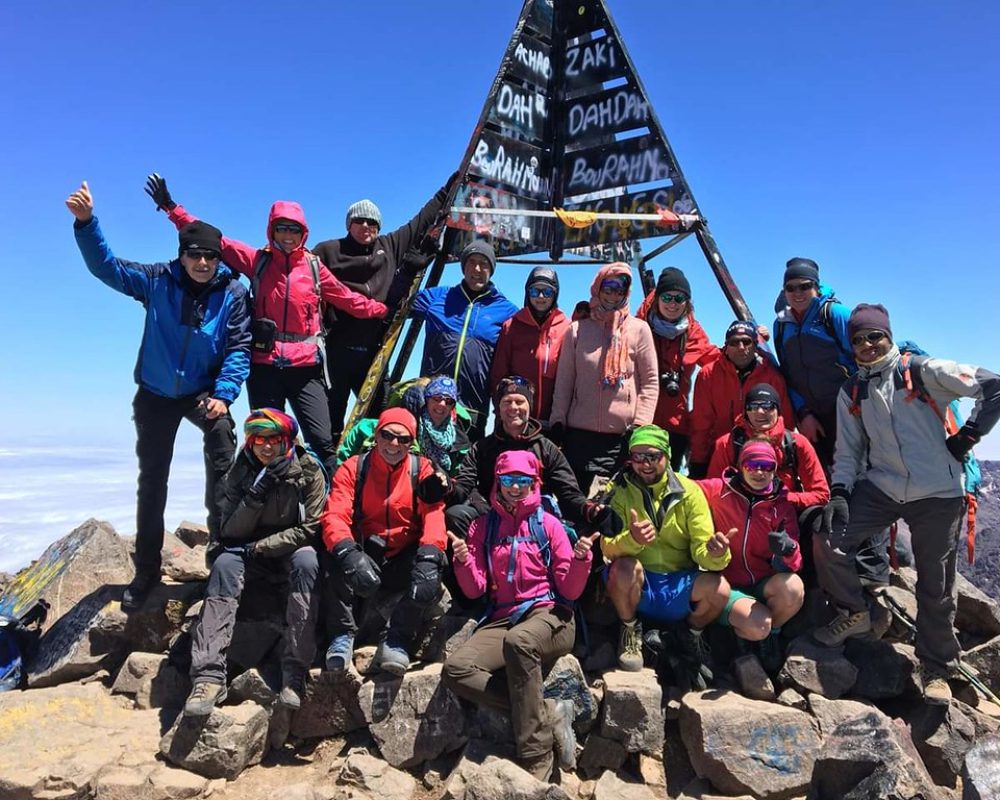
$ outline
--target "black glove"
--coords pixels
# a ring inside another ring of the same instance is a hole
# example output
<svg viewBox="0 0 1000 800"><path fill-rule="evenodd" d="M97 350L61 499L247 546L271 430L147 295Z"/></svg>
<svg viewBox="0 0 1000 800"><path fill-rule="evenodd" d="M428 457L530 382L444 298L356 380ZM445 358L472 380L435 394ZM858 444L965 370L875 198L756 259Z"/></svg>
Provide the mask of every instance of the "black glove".
<svg viewBox="0 0 1000 800"><path fill-rule="evenodd" d="M848 524L850 515L849 508L849 502L850 494L844 486L836 485L832 487L830 500L826 505L823 512L823 521L821 531L828 534L833 531L834 525L839 528L844 527Z"/></svg>
<svg viewBox="0 0 1000 800"><path fill-rule="evenodd" d="M693 480L705 479L707 477L708 463L690 463L688 466L688 477Z"/></svg>
<svg viewBox="0 0 1000 800"><path fill-rule="evenodd" d="M602 537L613 537L621 533L624 529L624 523L619 514L609 506L591 501L587 501L584 506L584 518L593 531L600 532Z"/></svg>
<svg viewBox="0 0 1000 800"><path fill-rule="evenodd" d="M248 493L257 502L263 502L264 498L286 478L291 460L284 456L275 457L264 469L262 474L255 482Z"/></svg>
<svg viewBox="0 0 1000 800"><path fill-rule="evenodd" d="M442 500L448 492L449 484L448 478L441 473L435 472L420 481L417 486L417 497L425 503L436 503Z"/></svg>
<svg viewBox="0 0 1000 800"><path fill-rule="evenodd" d="M795 552L797 544L786 531L783 519L777 529L769 532L768 537L768 544L771 552L776 556L785 557Z"/></svg>
<svg viewBox="0 0 1000 800"><path fill-rule="evenodd" d="M172 199L167 187L166 180L156 173L147 176L145 191L152 199L156 205L157 210L172 211L177 205Z"/></svg>
<svg viewBox="0 0 1000 800"><path fill-rule="evenodd" d="M446 559L444 552L432 545L422 545L418 547L411 574L410 597L417 605L425 606L434 601L440 591L442 573L445 565Z"/></svg>
<svg viewBox="0 0 1000 800"><path fill-rule="evenodd" d="M380 586L380 574L377 566L373 560L361 550L357 543L352 540L342 540L330 551L334 561L343 573L345 582L354 594L362 598L367 598L374 594Z"/></svg>
<svg viewBox="0 0 1000 800"><path fill-rule="evenodd" d="M957 432L946 439L946 446L954 459L960 463L964 461L973 447L979 442L981 436L975 428L967 424L962 426Z"/></svg>

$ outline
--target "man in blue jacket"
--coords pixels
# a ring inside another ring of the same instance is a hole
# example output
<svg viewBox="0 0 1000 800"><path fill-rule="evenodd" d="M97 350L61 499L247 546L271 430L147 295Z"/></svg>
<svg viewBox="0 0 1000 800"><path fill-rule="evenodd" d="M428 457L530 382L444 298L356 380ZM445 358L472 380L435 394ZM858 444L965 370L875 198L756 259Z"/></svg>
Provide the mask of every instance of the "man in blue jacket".
<svg viewBox="0 0 1000 800"><path fill-rule="evenodd" d="M491 400L489 374L502 324L520 310L496 288L491 279L496 266L496 258L493 248L485 241L475 240L464 249L460 257L463 279L456 287L437 286L420 290L414 300L410 315L426 320L427 327L421 369L421 375L448 374L458 383L459 400L473 414L474 424L468 435L473 442L483 438Z"/></svg>
<svg viewBox="0 0 1000 800"><path fill-rule="evenodd" d="M220 480L234 461L236 439L229 409L249 373L250 319L247 292L227 266L220 264L221 231L203 222L194 222L179 231L179 258L168 263L140 264L115 258L93 214L93 200L86 182L65 201L76 220L73 226L77 242L89 271L111 288L141 302L146 309L144 330L134 376L139 388L133 401L139 468L137 499L136 576L123 593L122 608L134 611L160 579L160 552L162 547L167 486L175 438L182 418L190 421L203 431L209 532L218 540L222 496Z"/></svg>

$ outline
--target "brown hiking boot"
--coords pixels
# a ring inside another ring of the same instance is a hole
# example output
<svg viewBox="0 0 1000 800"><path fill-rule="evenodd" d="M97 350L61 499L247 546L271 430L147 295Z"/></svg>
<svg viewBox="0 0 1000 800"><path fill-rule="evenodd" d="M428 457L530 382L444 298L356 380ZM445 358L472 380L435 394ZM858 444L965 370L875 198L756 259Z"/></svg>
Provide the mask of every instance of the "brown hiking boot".
<svg viewBox="0 0 1000 800"><path fill-rule="evenodd" d="M871 621L868 610L852 613L841 608L834 620L827 625L813 631L812 636L817 643L827 647L837 647L843 644L846 639L865 635L871 632Z"/></svg>
<svg viewBox="0 0 1000 800"><path fill-rule="evenodd" d="M520 759L520 766L538 780L546 783L550 782L554 771L554 754L552 750L540 756L534 757L528 757Z"/></svg>
<svg viewBox="0 0 1000 800"><path fill-rule="evenodd" d="M948 679L948 672L924 663L921 667L921 680L923 687L923 694L925 702L930 705L940 705L945 706L949 705L952 698L952 694Z"/></svg>
<svg viewBox="0 0 1000 800"><path fill-rule="evenodd" d="M642 643L642 627L637 619L630 623L622 622L618 650L618 665L621 670L632 672L642 671L643 666Z"/></svg>
<svg viewBox="0 0 1000 800"><path fill-rule="evenodd" d="M205 681L200 681L195 683L186 701L183 711L184 716L191 717L200 717L209 716L216 706L227 698L227 689L226 685Z"/></svg>

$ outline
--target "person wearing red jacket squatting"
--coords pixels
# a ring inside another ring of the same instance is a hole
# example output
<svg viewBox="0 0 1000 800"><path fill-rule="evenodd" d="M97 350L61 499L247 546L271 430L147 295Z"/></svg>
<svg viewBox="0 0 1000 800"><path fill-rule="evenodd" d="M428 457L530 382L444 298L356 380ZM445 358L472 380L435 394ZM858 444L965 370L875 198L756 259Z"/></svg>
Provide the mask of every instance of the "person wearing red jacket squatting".
<svg viewBox="0 0 1000 800"><path fill-rule="evenodd" d="M553 743L560 754L560 764L565 770L576 766L572 700L543 700L543 669L571 651L575 638L574 614L570 604L583 592L590 570L593 544L600 533L580 538L574 547L560 521L542 509L540 490L540 464L533 452L521 450L504 452L497 459L490 511L473 522L466 541L451 534L456 579L465 595L475 599L487 592L490 604L483 621L469 640L451 655L443 666L443 683L457 695L476 704L491 707L511 716L518 757L523 767L541 781L550 780L554 767Z"/></svg>
<svg viewBox="0 0 1000 800"><path fill-rule="evenodd" d="M446 538L442 484L430 459L408 452L416 436L416 420L406 408L396 407L385 410L377 420L374 449L347 459L336 472L322 521L323 541L329 556L325 561L327 623L332 639L326 654L326 666L329 672L342 673L351 665L356 631L355 600L369 600L371 610L384 604L385 595L403 593L382 631L373 666L395 675L404 674L426 622L445 601L441 580L446 563Z"/></svg>
<svg viewBox="0 0 1000 800"><path fill-rule="evenodd" d="M816 451L806 437L785 427L783 420L779 413L781 399L774 387L764 383L753 386L746 394L743 414L729 433L716 440L706 477L721 478L728 468L737 467L742 447L752 438L767 438L777 454L777 477L788 491L788 499L798 514L800 538L804 562L800 572L807 579L814 574L812 554L812 536L822 519L822 512L830 497L830 487Z"/></svg>
<svg viewBox="0 0 1000 800"><path fill-rule="evenodd" d="M548 267L535 267L526 280L524 307L503 324L492 363L490 379L491 390L494 395L502 379L511 375L519 375L527 378L534 384L535 396L530 415L543 423L545 429L551 412L559 354L563 337L571 322L558 307L559 283L557 272Z"/></svg>
<svg viewBox="0 0 1000 800"><path fill-rule="evenodd" d="M708 463L716 440L730 431L744 410L745 388L764 383L771 385L780 397L780 413L786 425L794 427L795 417L787 392L785 381L777 367L757 352L757 332L753 323L737 319L726 331L725 345L720 348L721 357L702 368L696 378L690 425L689 477L696 479L707 477Z"/></svg>
<svg viewBox="0 0 1000 800"><path fill-rule="evenodd" d="M635 316L647 322L652 331L658 366L659 394L652 422L668 432L670 438L671 470L678 471L688 450L690 426L688 401L694 367L707 365L719 358L719 349L713 345L702 327L695 319L690 284L683 272L676 267L667 267L661 272L655 290L646 297Z"/></svg>
<svg viewBox="0 0 1000 800"><path fill-rule="evenodd" d="M323 302L358 318L382 318L388 311L384 304L346 288L305 246L309 231L301 205L288 201L277 201L271 206L266 234L269 245L259 248L222 236L222 256L226 264L251 280L253 297L251 367L247 384L250 407L284 409L287 400L307 442L312 447L331 475L336 467L336 452L332 434L323 361ZM147 180L146 192L179 229L197 219L173 200L162 177L153 173Z"/></svg>

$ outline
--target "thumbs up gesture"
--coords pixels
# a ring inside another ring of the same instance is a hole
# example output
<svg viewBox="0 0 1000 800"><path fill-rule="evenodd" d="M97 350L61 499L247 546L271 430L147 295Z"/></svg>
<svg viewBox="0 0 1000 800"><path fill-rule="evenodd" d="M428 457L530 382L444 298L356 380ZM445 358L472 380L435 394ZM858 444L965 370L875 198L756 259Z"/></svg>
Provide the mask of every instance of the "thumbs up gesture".
<svg viewBox="0 0 1000 800"><path fill-rule="evenodd" d="M728 533L724 533L717 531L708 541L706 546L710 556L717 558L723 556L729 549L729 539L739 533L738 528L731 528Z"/></svg>
<svg viewBox="0 0 1000 800"><path fill-rule="evenodd" d="M581 536L574 545L574 558L581 560L586 560L588 554L591 550L595 541L601 536L600 531L588 536Z"/></svg>
<svg viewBox="0 0 1000 800"><path fill-rule="evenodd" d="M451 531L447 531L447 535L451 544L453 556L455 560L463 564L467 563L470 557L468 546L464 539L459 537Z"/></svg>
<svg viewBox="0 0 1000 800"><path fill-rule="evenodd" d="M657 532L650 520L646 519L640 519L635 509L630 509L630 524L629 528L631 537L640 545L648 545L656 539Z"/></svg>
<svg viewBox="0 0 1000 800"><path fill-rule="evenodd" d="M70 194L66 201L66 206L78 221L83 222L89 222L93 214L93 200L87 182L83 181L79 189Z"/></svg>

